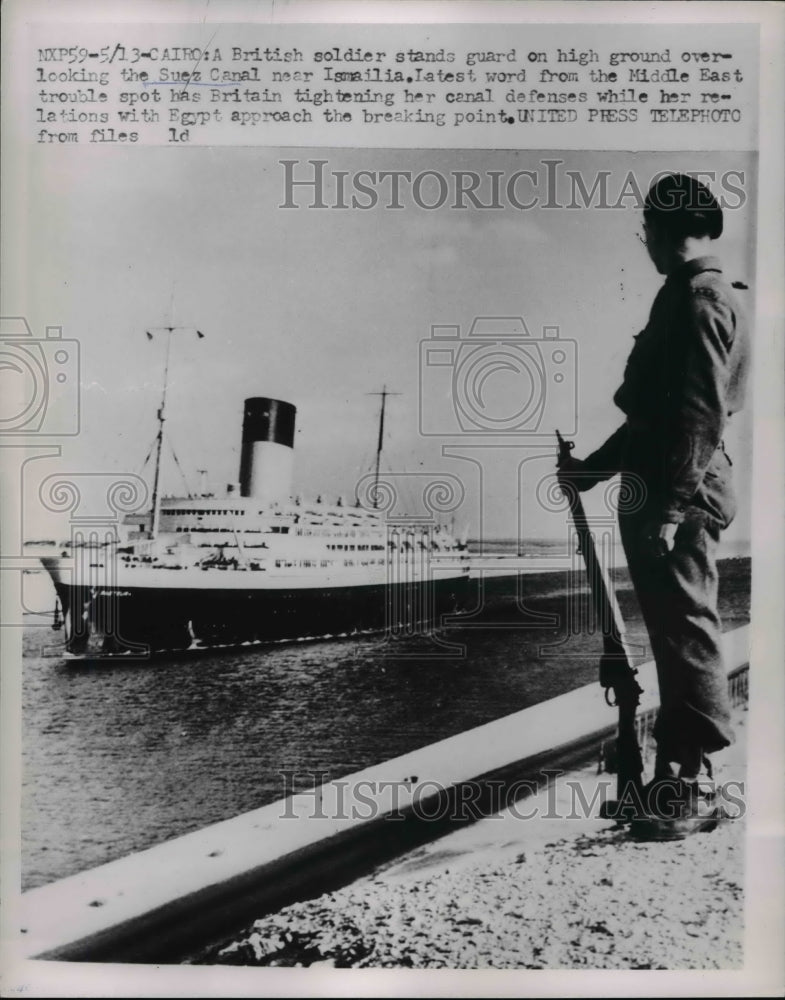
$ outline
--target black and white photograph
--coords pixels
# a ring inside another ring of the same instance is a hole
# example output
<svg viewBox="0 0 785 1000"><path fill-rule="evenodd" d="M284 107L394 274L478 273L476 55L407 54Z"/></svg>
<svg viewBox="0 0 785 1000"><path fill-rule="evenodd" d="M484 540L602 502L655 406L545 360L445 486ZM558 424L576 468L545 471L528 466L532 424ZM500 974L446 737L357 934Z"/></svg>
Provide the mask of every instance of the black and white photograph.
<svg viewBox="0 0 785 1000"><path fill-rule="evenodd" d="M3 13L16 47L5 56L0 462L2 466L3 960L6 996L416 995L778 995L782 987L782 456L782 96L770 56L784 28L780 5L658 4L629 18L623 5L455 4L377 5L202 5L45 6L14 4Z"/></svg>

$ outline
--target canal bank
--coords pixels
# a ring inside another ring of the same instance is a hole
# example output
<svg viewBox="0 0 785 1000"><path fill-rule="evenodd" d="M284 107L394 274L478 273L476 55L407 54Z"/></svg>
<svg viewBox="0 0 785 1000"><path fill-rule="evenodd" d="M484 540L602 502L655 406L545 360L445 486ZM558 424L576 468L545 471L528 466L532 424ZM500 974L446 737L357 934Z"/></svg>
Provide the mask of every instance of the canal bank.
<svg viewBox="0 0 785 1000"><path fill-rule="evenodd" d="M597 817L596 794L609 779L590 766L561 775L552 787L516 806L409 852L349 886L260 919L235 941L202 957L203 962L266 967L473 969L742 970L744 962L745 817L743 805L734 811L735 819L676 843L648 843L631 840L625 828ZM734 795L743 795L746 784L746 705L735 709L736 744L718 756L718 778Z"/></svg>
<svg viewBox="0 0 785 1000"><path fill-rule="evenodd" d="M523 781L537 784L546 773L571 771L579 761L596 760L604 741L613 735L616 714L606 703L596 682L511 715L315 788L306 789L262 808L25 893L22 897L20 947L25 957L90 961L173 962L198 959L217 945L240 939L254 918L349 885L407 851L476 817L459 814L459 824L453 820L467 788L514 789ZM738 698L745 694L750 632L746 626L723 636L731 684ZM644 690L639 711L640 735L645 738L658 703L654 663L643 664L638 677ZM493 799L478 803L488 816L500 811ZM520 836L529 839L537 824L518 823ZM571 837L578 827L570 820Z"/></svg>

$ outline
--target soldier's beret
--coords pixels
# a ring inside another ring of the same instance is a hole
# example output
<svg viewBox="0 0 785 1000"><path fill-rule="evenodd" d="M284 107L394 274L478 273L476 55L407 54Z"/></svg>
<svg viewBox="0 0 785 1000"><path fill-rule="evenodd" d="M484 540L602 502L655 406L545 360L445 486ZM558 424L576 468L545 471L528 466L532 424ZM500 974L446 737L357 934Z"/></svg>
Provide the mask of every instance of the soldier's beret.
<svg viewBox="0 0 785 1000"><path fill-rule="evenodd" d="M651 186L644 203L644 214L650 218L655 217L660 224L675 237L693 236L697 237L708 236L712 239L718 238L723 232L723 213L721 207L708 187L693 177L683 174L670 174L660 178Z"/></svg>

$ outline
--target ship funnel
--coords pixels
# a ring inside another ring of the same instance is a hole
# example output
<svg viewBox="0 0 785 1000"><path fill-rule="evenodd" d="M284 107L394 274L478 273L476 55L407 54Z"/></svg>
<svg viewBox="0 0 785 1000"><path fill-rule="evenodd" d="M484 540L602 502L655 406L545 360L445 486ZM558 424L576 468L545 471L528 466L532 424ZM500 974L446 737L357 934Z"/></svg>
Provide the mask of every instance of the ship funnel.
<svg viewBox="0 0 785 1000"><path fill-rule="evenodd" d="M290 403L264 397L245 399L240 468L240 491L242 496L254 498L268 504L285 501L290 497L292 479L293 453L296 407Z"/></svg>

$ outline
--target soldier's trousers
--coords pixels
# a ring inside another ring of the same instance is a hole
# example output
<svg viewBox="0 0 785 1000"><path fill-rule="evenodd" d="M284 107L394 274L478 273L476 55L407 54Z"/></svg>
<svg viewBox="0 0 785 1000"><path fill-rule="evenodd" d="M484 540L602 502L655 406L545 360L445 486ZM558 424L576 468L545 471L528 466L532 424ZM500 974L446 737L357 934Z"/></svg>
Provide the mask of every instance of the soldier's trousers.
<svg viewBox="0 0 785 1000"><path fill-rule="evenodd" d="M707 754L733 743L727 680L720 644L721 625L717 608L718 586L716 554L720 533L718 522L700 511L688 511L685 521L677 529L674 550L659 558L650 555L642 539L643 528L651 515L643 510L619 518L622 539L630 573L650 639L658 674L661 706L654 730L659 756L676 763L693 759L696 748Z"/></svg>

